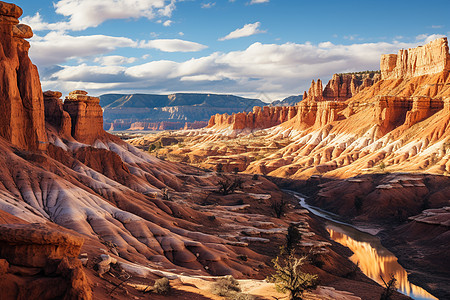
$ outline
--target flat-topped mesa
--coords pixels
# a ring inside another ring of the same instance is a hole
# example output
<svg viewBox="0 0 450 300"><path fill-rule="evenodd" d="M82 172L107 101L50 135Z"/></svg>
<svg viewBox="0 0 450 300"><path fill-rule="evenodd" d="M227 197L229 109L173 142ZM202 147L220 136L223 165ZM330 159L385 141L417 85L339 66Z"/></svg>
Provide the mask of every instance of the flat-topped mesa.
<svg viewBox="0 0 450 300"><path fill-rule="evenodd" d="M63 105L63 109L70 115L72 124L71 129L71 134L73 138L82 143L92 144L95 140L104 134L103 125L103 112L101 107L99 104L99 98L95 97L87 96L87 92L78 90L70 93L66 98Z"/></svg>
<svg viewBox="0 0 450 300"><path fill-rule="evenodd" d="M22 9L16 5L0 1L0 80L2 83L0 86L0 110L2 113L2 118L0 118L0 136L20 148L28 150L46 150L48 145L47 136L45 130L44 111L43 96L37 68L32 63L28 56L29 44L24 38L30 38L33 34L31 29L28 25L19 24L18 18L22 15Z"/></svg>
<svg viewBox="0 0 450 300"><path fill-rule="evenodd" d="M248 129L263 129L275 126L294 118L297 113L297 107L273 107L267 106L263 107L255 106L252 112L246 113L244 112L231 115L225 114L216 114L211 117L207 127L210 128L212 127L219 128L231 126L231 129L235 130Z"/></svg>
<svg viewBox="0 0 450 300"><path fill-rule="evenodd" d="M414 48L399 50L398 54L390 54L382 55L380 63L381 73L382 80L395 79L405 79L414 77L439 73L446 71L450 71L450 59L449 48L447 38L438 38L425 45Z"/></svg>

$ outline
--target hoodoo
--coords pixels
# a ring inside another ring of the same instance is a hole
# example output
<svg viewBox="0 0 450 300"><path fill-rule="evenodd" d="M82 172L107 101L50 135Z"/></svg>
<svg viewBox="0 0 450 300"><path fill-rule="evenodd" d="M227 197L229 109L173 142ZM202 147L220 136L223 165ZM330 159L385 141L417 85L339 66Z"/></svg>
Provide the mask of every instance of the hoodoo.
<svg viewBox="0 0 450 300"><path fill-rule="evenodd" d="M0 136L9 141L17 147L28 150L43 150L47 149L48 143L45 130L44 117L44 109L43 96L37 68L32 63L28 56L28 52L30 45L24 38L31 38L33 34L30 27L19 23L18 19L22 14L22 9L16 5L3 2L0 2L0 76L2 84L0 86L0 109L2 116L0 119Z"/></svg>

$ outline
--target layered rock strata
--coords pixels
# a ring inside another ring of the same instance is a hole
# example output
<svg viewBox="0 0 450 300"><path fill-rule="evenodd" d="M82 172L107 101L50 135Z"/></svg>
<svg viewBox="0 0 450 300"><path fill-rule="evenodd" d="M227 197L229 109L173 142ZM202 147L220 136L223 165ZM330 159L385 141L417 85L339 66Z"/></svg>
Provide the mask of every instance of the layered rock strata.
<svg viewBox="0 0 450 300"><path fill-rule="evenodd" d="M334 74L331 80L326 85L325 89L323 89L322 82L319 78L316 83L313 79L308 92L304 92L303 101L344 101L352 97L365 88L371 86L380 80L380 72L370 72L364 73L350 73Z"/></svg>
<svg viewBox="0 0 450 300"><path fill-rule="evenodd" d="M434 74L450 70L450 56L447 38L439 38L425 45L414 48L399 50L398 54L392 54L382 55L380 65L382 80L395 79L406 79L419 76Z"/></svg>
<svg viewBox="0 0 450 300"><path fill-rule="evenodd" d="M37 68L31 62L28 56L28 52L30 45L23 39L32 37L33 34L31 28L26 25L19 25L18 19L22 14L22 9L13 4L2 2L0 4L0 77L3 84L0 87L0 110L2 113L2 118L0 118L0 136L9 141L17 147L28 150L46 150L48 143L45 131L43 101L42 91Z"/></svg>
<svg viewBox="0 0 450 300"><path fill-rule="evenodd" d="M70 93L66 98L63 105L63 109L69 113L72 123L71 130L71 134L73 138L82 143L92 144L95 140L104 134L103 125L103 112L101 107L99 104L99 98L88 96L86 91L77 90Z"/></svg>
<svg viewBox="0 0 450 300"><path fill-rule="evenodd" d="M46 122L53 126L61 137L67 138L71 137L72 125L71 118L68 112L64 111L63 106L63 102L61 98L62 93L57 91L47 91L43 93L44 97L45 117Z"/></svg>
<svg viewBox="0 0 450 300"><path fill-rule="evenodd" d="M213 128L229 127L234 130L249 129L263 129L273 127L289 120L296 116L298 109L297 107L272 107L266 106L264 107L254 107L252 112L246 113L238 113L230 115L226 114L217 114L211 117L208 124L208 128L215 127Z"/></svg>

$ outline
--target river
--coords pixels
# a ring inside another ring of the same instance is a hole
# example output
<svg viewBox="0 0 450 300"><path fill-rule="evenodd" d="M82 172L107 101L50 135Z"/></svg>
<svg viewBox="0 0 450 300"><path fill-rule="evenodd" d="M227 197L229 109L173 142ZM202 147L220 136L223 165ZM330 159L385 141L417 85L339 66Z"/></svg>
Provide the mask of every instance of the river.
<svg viewBox="0 0 450 300"><path fill-rule="evenodd" d="M388 281L392 273L397 280L398 291L416 300L421 300L438 299L422 288L413 284L408 281L407 272L399 263L395 255L381 245L380 241L376 236L363 232L340 220L338 216L307 204L304 197L300 194L292 191L287 191L296 197L302 206L315 215L319 216L326 219L326 229L330 235L331 239L349 248L354 254L349 258L353 263L358 264L362 272L367 276L384 287L381 277Z"/></svg>

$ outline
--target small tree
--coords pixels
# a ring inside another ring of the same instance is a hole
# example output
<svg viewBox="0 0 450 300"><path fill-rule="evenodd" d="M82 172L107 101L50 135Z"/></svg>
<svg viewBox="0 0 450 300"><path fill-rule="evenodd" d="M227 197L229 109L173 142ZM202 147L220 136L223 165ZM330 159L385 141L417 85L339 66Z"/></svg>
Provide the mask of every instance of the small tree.
<svg viewBox="0 0 450 300"><path fill-rule="evenodd" d="M284 198L286 197L282 196L281 199L277 199L271 198L271 201L270 206L274 212L277 218L281 218L281 217L285 212L287 207L288 201Z"/></svg>
<svg viewBox="0 0 450 300"><path fill-rule="evenodd" d="M295 224L291 223L288 228L288 231L286 235L286 243L285 248L286 252L290 255L295 253L295 248L299 243L301 240L301 234L298 228Z"/></svg>
<svg viewBox="0 0 450 300"><path fill-rule="evenodd" d="M315 289L318 284L318 275L306 273L301 270L301 266L307 261L307 257L304 256L297 259L292 253L286 258L284 259L279 256L273 260L274 266L276 273L271 276L270 281L274 282L277 290L284 293L289 291L289 300L298 300L302 299L304 291Z"/></svg>
<svg viewBox="0 0 450 300"><path fill-rule="evenodd" d="M390 280L387 282L385 281L381 275L380 276L385 286L385 290L383 292L380 297L380 300L390 300L395 290L396 291L397 290L396 285L397 285L397 281L393 274L390 275Z"/></svg>
<svg viewBox="0 0 450 300"><path fill-rule="evenodd" d="M385 171L386 165L382 160L379 165L380 170L383 172Z"/></svg>
<svg viewBox="0 0 450 300"><path fill-rule="evenodd" d="M234 193L235 190L239 188L242 189L242 185L243 183L242 179L238 178L235 178L232 180L228 178L221 180L217 183L219 189L218 190L219 193L223 195L227 195L233 193Z"/></svg>

